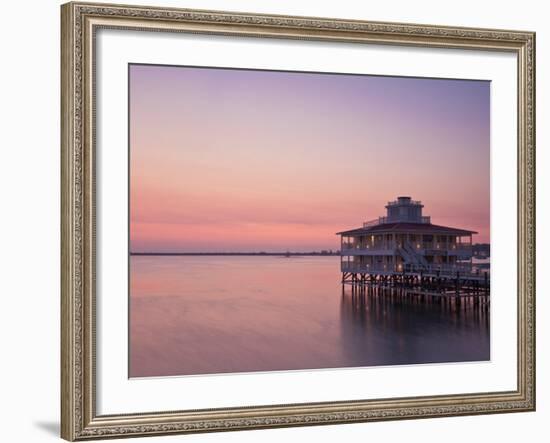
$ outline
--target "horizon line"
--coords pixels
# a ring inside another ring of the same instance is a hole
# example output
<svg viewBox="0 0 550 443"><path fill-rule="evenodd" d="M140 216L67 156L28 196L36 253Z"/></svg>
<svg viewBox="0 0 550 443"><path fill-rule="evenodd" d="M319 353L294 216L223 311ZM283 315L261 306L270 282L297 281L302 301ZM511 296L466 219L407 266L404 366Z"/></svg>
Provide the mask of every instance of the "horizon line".
<svg viewBox="0 0 550 443"><path fill-rule="evenodd" d="M185 256L199 256L201 255L206 256L239 255L243 256L260 255L274 256L285 255L304 255L302 256L311 255L341 255L341 251L338 249L329 249L325 250L299 251L292 251L288 250L284 251L228 251L196 252L174 251L129 251L128 254L138 256L152 256L159 255L157 256L167 255L178 256L176 255ZM490 245L490 243L483 242L481 243L473 243L472 246L483 246Z"/></svg>
<svg viewBox="0 0 550 443"><path fill-rule="evenodd" d="M225 252L221 251L207 252L164 252L160 251L144 252L143 251L137 252L130 251L128 255L340 255L341 253L339 249L335 250L305 251L255 251L233 251Z"/></svg>

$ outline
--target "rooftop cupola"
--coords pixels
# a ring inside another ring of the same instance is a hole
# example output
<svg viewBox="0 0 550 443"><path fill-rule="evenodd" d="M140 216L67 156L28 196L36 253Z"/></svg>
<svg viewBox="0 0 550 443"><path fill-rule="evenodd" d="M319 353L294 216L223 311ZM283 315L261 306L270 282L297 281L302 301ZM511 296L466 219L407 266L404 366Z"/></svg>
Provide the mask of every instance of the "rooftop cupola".
<svg viewBox="0 0 550 443"><path fill-rule="evenodd" d="M389 202L386 206L387 212L386 222L390 223L393 222L398 222L421 223L425 222L422 215L422 210L423 206L421 201L414 201L408 196L400 196L394 201Z"/></svg>

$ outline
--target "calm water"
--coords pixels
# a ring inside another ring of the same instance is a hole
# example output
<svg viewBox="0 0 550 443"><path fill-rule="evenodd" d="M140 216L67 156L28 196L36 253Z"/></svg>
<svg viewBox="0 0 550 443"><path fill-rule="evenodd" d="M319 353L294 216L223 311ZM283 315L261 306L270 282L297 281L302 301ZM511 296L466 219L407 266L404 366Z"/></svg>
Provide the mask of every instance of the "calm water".
<svg viewBox="0 0 550 443"><path fill-rule="evenodd" d="M408 301L398 297L397 290L373 289L364 295L353 295L349 286L342 290L338 257L133 257L131 262L130 331L130 376L135 377L344 367L489 360L489 310L463 303L459 309L452 304L422 303Z"/></svg>

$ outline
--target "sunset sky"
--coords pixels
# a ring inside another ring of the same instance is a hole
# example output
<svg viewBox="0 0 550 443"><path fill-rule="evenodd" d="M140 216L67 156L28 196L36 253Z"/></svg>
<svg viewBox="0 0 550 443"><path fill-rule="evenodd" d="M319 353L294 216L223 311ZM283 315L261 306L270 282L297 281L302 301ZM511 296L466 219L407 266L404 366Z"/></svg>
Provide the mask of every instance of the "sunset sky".
<svg viewBox="0 0 550 443"><path fill-rule="evenodd" d="M474 81L260 71L130 65L130 246L131 252L303 251L340 248L336 232L361 226L362 222L385 214L384 204L402 194L424 202L424 215L431 215L433 223L478 231L473 242L489 242L490 184L490 82Z"/></svg>

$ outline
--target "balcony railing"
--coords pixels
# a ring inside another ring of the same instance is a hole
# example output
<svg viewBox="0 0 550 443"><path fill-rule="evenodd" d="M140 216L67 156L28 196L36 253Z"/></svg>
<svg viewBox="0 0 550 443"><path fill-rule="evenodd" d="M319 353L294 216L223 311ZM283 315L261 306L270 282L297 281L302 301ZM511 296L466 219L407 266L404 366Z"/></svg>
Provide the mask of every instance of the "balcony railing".
<svg viewBox="0 0 550 443"><path fill-rule="evenodd" d="M363 228L365 228L379 225L385 223L385 221L386 217L380 217L378 218L373 220L367 221L363 223Z"/></svg>
<svg viewBox="0 0 550 443"><path fill-rule="evenodd" d="M341 262L341 270L344 272L397 272L396 266L387 264L388 265L376 264L367 264L347 262Z"/></svg>
<svg viewBox="0 0 550 443"><path fill-rule="evenodd" d="M406 272L417 272L421 271L425 273L430 274L452 275L457 273L463 274L472 272L472 266L468 263L457 263L453 264L431 264L423 266L404 264L402 269Z"/></svg>
<svg viewBox="0 0 550 443"><path fill-rule="evenodd" d="M362 244L344 243L341 249L349 251L349 250L366 251L388 250L395 249L395 243L391 242L383 243L385 242L373 242L375 243Z"/></svg>
<svg viewBox="0 0 550 443"><path fill-rule="evenodd" d="M404 202L399 200L395 200L393 201L389 201L387 204L387 206L391 206L402 205L404 204ZM408 200L405 204L410 205L422 205L421 201Z"/></svg>
<svg viewBox="0 0 550 443"><path fill-rule="evenodd" d="M425 275L431 275L451 277L460 276L481 276L485 274L478 269L473 270L471 264L432 264L428 265L396 264L379 264L381 263L370 264L347 262L341 262L341 272L374 273L378 272L383 273L422 273Z"/></svg>
<svg viewBox="0 0 550 443"><path fill-rule="evenodd" d="M426 255L433 255L438 253L448 251L451 255L460 254L472 254L472 246L468 244L452 243L438 242L411 242L411 247L418 252L424 252ZM363 251L368 252L370 251L398 249L403 247L403 242L398 241L396 242L384 242L382 241L368 242L363 243L347 242L342 243L342 251L348 251L353 250L358 252Z"/></svg>
<svg viewBox="0 0 550 443"><path fill-rule="evenodd" d="M363 228L366 228L388 223L406 222L427 224L431 224L431 216L422 216L418 219L411 220L408 215L398 216L389 217L385 216L378 217L377 219L367 221L363 223Z"/></svg>

